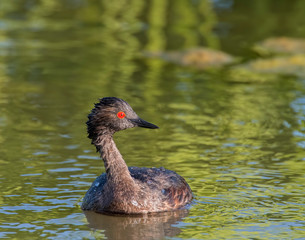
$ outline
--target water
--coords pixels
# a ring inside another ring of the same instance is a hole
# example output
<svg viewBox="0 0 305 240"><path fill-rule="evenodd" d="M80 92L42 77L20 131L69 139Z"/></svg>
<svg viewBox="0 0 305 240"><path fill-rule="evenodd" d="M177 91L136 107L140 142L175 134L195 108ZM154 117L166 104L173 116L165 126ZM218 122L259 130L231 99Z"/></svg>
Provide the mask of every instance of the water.
<svg viewBox="0 0 305 240"><path fill-rule="evenodd" d="M1 2L0 39L0 177L2 193L0 197L0 238L33 239L150 239L303 239L305 235L305 162L305 88L304 79L290 76L276 76L276 80L260 82L244 82L232 81L226 71L205 71L182 67L156 59L141 58L141 51L178 50L200 45L217 48L245 59L256 57L251 50L252 43L274 35L285 35L305 38L304 1L281 1L274 6L274 1L257 1L245 4L241 1L215 1L214 10L208 1L180 1L176 3L165 1L146 3L139 1L37 1ZM163 167L176 171L188 181L194 193L195 200L189 210L142 217L110 216L82 212L80 208L81 199L96 176L104 171L102 162L86 135L85 120L96 99L106 96L118 96L128 101L142 118L159 126L159 130L131 129L115 134L115 141L129 166ZM266 23L257 25L257 18ZM284 19L286 24L278 24Z"/></svg>

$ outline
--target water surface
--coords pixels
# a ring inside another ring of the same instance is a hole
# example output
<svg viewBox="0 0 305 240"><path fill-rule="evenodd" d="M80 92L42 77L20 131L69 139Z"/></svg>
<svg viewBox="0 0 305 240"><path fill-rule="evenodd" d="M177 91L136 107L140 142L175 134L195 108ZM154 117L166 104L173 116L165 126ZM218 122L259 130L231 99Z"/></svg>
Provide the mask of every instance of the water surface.
<svg viewBox="0 0 305 240"><path fill-rule="evenodd" d="M251 50L252 43L273 35L287 35L305 38L304 1L282 1L274 7L275 1L257 1L250 4L243 1L214 1L214 6L208 1L180 1L175 4L169 1L160 1L145 3L141 1L31 1L21 0L2 3L0 27L0 178L2 193L0 197L0 238L35 239L123 239L123 235L133 239L303 239L305 230L305 161L305 79L289 76L276 76L274 81L246 82L232 81L225 69L210 71L198 70L165 62L159 59L146 59L141 57L142 51L159 51L184 49L196 46L205 46L225 51L245 59L253 58L255 54ZM194 201L189 210L150 216L120 217L94 214L84 214L80 208L81 199L96 176L104 172L103 163L86 137L85 121L95 101L104 96L114 96L122 98L129 102L141 117L159 126L159 130L131 129L117 133L115 139L120 150L129 166L163 167L176 171L188 181L194 193ZM266 23L258 26L257 18Z"/></svg>

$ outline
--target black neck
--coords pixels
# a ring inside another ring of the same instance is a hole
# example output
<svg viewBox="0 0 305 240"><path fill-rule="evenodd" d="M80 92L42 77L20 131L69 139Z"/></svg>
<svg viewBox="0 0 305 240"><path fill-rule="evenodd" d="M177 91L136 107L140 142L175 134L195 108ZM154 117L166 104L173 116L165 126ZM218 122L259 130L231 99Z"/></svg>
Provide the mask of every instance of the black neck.
<svg viewBox="0 0 305 240"><path fill-rule="evenodd" d="M103 160L108 180L118 188L124 186L128 185L130 186L134 186L134 182L129 172L128 168L113 139L112 134L106 134L100 135L98 137L95 141L95 145L97 149L100 153Z"/></svg>

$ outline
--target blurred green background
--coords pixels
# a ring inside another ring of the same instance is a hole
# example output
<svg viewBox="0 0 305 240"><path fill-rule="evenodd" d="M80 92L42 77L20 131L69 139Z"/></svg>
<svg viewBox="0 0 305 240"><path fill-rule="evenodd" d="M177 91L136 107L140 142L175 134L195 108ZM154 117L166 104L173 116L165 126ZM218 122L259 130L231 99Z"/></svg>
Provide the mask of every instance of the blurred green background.
<svg viewBox="0 0 305 240"><path fill-rule="evenodd" d="M283 36L305 40L305 0L261 0L253 1L231 0L152 0L148 1L132 0L60 0L3 0L0 4L0 178L2 194L0 194L0 238L25 239L121 239L179 239L303 239L305 229L305 162L305 76L297 73L304 70L302 61L288 74L252 72L247 68L240 72L237 67L257 59L270 59L254 49L255 44L267 38ZM104 171L102 162L87 138L85 123L90 110L98 99L106 96L115 96L125 99L142 118L159 126L160 130L132 129L117 133L115 139L126 161L129 166L163 167L176 171L190 183L195 199L187 215L134 218L105 216L88 221L79 206L82 198L96 176ZM147 57L146 53L165 55L170 52L177 53L204 47L232 55L236 60L230 66L200 69L171 62L161 57ZM268 63L265 69L275 64ZM303 60L302 43L300 53Z"/></svg>

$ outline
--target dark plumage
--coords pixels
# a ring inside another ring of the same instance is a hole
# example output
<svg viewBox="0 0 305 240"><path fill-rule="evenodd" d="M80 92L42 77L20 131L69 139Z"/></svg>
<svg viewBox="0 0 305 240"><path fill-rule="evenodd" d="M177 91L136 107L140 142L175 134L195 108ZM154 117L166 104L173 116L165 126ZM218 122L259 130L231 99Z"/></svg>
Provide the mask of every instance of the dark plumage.
<svg viewBox="0 0 305 240"><path fill-rule="evenodd" d="M167 211L181 208L192 201L192 193L190 188L184 179L174 172L163 168L148 168L130 167L128 168L113 140L112 135L117 131L138 126L152 129L159 128L155 125L145 121L138 117L129 104L121 99L113 97L108 97L100 100L92 110L88 117L87 126L88 136L99 151L104 162L106 172L97 177L84 197L82 205L82 210L91 210L97 212L103 212L133 214Z"/></svg>

